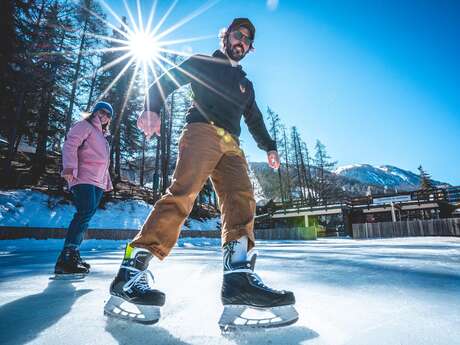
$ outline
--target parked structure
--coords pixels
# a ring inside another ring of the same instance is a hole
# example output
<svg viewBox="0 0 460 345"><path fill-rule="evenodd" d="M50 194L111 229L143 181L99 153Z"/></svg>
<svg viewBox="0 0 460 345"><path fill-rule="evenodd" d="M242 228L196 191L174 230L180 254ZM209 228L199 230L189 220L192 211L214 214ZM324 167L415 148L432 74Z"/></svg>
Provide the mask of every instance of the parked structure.
<svg viewBox="0 0 460 345"><path fill-rule="evenodd" d="M310 226L321 223L321 219L333 218L339 221L332 222L336 229L326 226L326 233L340 232L352 236L353 232L353 224L406 221L418 219L422 220L448 218L459 216L460 204L460 187L439 188L391 194L365 196L346 199L339 203L319 205L315 206L303 203L299 200L288 203L269 202L265 207L258 207L258 223L279 223L297 226L301 223L305 226Z"/></svg>

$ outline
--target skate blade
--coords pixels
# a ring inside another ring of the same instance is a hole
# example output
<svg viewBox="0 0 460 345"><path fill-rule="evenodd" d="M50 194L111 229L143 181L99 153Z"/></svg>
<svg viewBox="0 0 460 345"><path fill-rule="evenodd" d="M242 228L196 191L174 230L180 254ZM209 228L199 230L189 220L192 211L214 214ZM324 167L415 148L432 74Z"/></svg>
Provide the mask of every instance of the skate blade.
<svg viewBox="0 0 460 345"><path fill-rule="evenodd" d="M142 305L130 303L119 297L115 296L111 296L107 302L104 307L104 314L107 316L139 323L146 324L154 324L158 322L161 316L160 307L156 306L148 305Z"/></svg>
<svg viewBox="0 0 460 345"><path fill-rule="evenodd" d="M219 321L219 327L223 333L237 331L282 327L290 325L296 322L299 316L293 305L267 308L258 308L242 305L226 305Z"/></svg>
<svg viewBox="0 0 460 345"><path fill-rule="evenodd" d="M85 279L85 277L89 274L81 273L75 273L73 274L55 274L48 279L52 280L56 280L75 281L80 281Z"/></svg>

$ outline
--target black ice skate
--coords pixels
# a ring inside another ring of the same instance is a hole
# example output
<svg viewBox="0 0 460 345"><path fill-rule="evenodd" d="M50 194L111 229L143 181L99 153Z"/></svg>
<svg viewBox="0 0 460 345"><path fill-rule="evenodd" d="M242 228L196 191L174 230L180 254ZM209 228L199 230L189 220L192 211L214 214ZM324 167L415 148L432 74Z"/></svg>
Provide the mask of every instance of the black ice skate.
<svg viewBox="0 0 460 345"><path fill-rule="evenodd" d="M57 260L55 267L55 276L50 279L82 279L89 273L89 269L83 265L79 254L78 249L72 248L64 248L60 254Z"/></svg>
<svg viewBox="0 0 460 345"><path fill-rule="evenodd" d="M79 250L77 250L77 254L78 258L80 264L85 267L89 270L90 270L91 266L90 264L85 261L81 258Z"/></svg>
<svg viewBox="0 0 460 345"><path fill-rule="evenodd" d="M110 298L104 307L104 314L131 321L148 324L152 324L158 322L160 315L160 307L164 305L165 301L165 293L151 288L148 281L154 281L152 273L147 269L152 256L147 250L131 247L128 245L126 249L124 258L117 275L111 284L110 289Z"/></svg>
<svg viewBox="0 0 460 345"><path fill-rule="evenodd" d="M254 268L257 254L253 253L249 261L245 261L237 263L231 263L230 259L224 260L224 274L221 295L221 299L224 306L224 310L219 321L219 325L222 331L243 330L254 328L269 328L286 326L295 323L298 319L298 313L294 307L295 301L295 297L293 293L289 291L280 291L270 288L264 284L258 275L254 273Z"/></svg>

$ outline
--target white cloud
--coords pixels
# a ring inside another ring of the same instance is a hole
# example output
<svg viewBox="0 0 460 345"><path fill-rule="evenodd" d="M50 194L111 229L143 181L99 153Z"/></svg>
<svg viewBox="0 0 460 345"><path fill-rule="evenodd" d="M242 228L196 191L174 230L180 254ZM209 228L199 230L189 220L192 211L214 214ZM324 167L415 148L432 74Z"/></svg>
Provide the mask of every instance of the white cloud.
<svg viewBox="0 0 460 345"><path fill-rule="evenodd" d="M272 11L276 10L278 6L279 1L277 0L267 0L266 4L268 9Z"/></svg>
<svg viewBox="0 0 460 345"><path fill-rule="evenodd" d="M192 46L188 45L183 45L181 48L181 50L182 52L187 54L191 54L193 53L193 49Z"/></svg>

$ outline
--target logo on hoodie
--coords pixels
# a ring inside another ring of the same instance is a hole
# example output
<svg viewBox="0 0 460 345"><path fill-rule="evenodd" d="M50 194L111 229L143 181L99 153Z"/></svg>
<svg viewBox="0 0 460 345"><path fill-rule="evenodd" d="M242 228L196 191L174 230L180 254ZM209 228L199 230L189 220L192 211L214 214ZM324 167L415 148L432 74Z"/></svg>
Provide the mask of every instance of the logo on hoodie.
<svg viewBox="0 0 460 345"><path fill-rule="evenodd" d="M244 85L241 83L239 85L241 93L245 93L246 89Z"/></svg>

